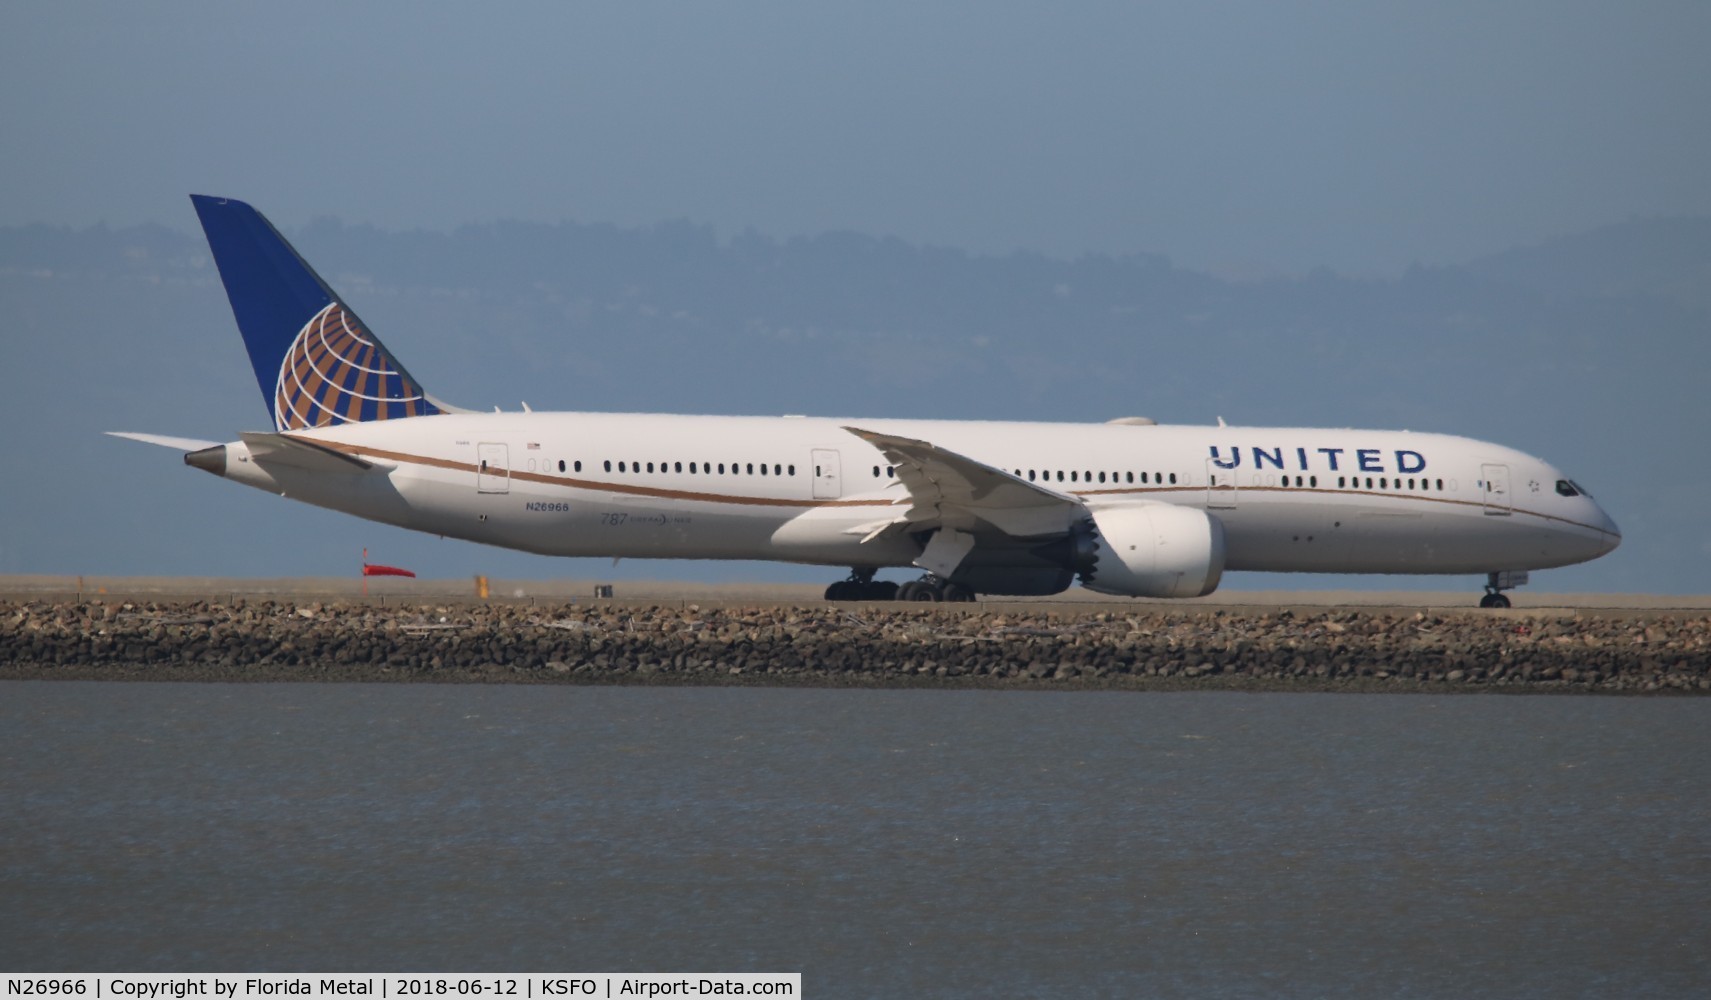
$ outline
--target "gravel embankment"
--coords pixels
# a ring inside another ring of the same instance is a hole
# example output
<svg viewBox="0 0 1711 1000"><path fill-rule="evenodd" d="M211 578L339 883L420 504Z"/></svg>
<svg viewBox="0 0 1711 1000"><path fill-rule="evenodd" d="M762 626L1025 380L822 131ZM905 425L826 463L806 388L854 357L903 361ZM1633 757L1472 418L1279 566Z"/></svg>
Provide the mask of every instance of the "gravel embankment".
<svg viewBox="0 0 1711 1000"><path fill-rule="evenodd" d="M0 678L131 679L213 681L430 681L951 687L1326 690L1463 690L1711 693L1711 616L1698 613L1644 618L1584 614L1388 613L1348 610L1240 614L1147 607L1129 611L1092 607L1082 614L872 605L719 609L603 606L421 605L407 607L239 600L231 603L0 603Z"/></svg>

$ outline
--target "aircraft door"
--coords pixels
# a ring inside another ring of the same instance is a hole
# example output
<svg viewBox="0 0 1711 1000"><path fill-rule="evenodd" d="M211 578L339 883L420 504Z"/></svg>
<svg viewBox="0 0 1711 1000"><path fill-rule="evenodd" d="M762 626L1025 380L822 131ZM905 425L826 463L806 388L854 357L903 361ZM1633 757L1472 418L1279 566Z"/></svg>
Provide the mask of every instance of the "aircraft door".
<svg viewBox="0 0 1711 1000"><path fill-rule="evenodd" d="M1208 458L1206 462L1207 478L1207 507L1211 509L1233 509L1237 507L1238 492L1237 487L1237 474L1235 470L1223 468L1216 464L1215 460Z"/></svg>
<svg viewBox="0 0 1711 1000"><path fill-rule="evenodd" d="M813 480L812 495L814 499L838 499L841 495L841 481L840 452L830 449L815 449L811 452Z"/></svg>
<svg viewBox="0 0 1711 1000"><path fill-rule="evenodd" d="M1512 506L1509 482L1509 471L1507 465L1497 464L1486 464L1481 466L1483 486L1484 513L1488 515L1505 516L1510 515Z"/></svg>
<svg viewBox="0 0 1711 1000"><path fill-rule="evenodd" d="M477 487L479 493L508 494L509 483L508 446L503 443L481 443L477 445L478 453L478 466Z"/></svg>

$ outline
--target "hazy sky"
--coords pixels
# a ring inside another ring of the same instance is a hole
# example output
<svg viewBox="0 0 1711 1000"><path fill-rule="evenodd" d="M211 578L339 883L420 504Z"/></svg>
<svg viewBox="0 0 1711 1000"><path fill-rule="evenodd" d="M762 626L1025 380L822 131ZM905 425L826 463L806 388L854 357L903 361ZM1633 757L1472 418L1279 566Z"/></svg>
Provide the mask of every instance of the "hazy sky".
<svg viewBox="0 0 1711 1000"><path fill-rule="evenodd" d="M1330 266L1354 273L1392 273L1413 261L1450 262L1639 215L1711 214L1711 3L1541 0L1519 2L1055 4L944 3L768 4L79 3L9 2L0 14L0 224L156 221L193 231L188 191L242 196L289 228L324 214L401 230L507 218L648 224L677 217L780 236L842 228L982 251L1166 252L1182 263L1236 274Z"/></svg>

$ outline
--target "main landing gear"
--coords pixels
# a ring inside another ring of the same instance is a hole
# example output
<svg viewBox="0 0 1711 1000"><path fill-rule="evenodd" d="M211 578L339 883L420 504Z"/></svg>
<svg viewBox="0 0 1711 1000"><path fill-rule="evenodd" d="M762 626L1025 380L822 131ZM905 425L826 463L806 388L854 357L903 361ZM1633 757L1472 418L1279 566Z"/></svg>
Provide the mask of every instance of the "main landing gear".
<svg viewBox="0 0 1711 1000"><path fill-rule="evenodd" d="M890 601L898 599L899 587L895 582L873 580L874 568L852 569L849 579L834 583L827 588L825 595L826 601Z"/></svg>
<svg viewBox="0 0 1711 1000"><path fill-rule="evenodd" d="M930 574L901 585L887 581L875 581L873 568L853 569L848 579L834 583L827 588L825 595L826 601L891 601L896 600L914 602L973 602L976 598L974 592L965 587L942 580Z"/></svg>
<svg viewBox="0 0 1711 1000"><path fill-rule="evenodd" d="M957 584L941 580L932 574L928 574L917 580L907 582L899 589L897 597L901 601L966 603L975 601L975 594L967 588Z"/></svg>
<svg viewBox="0 0 1711 1000"><path fill-rule="evenodd" d="M1501 609L1511 607L1511 602L1502 592L1528 583L1528 571L1501 571L1488 573L1488 581L1485 587L1485 593L1480 602L1480 607L1487 609Z"/></svg>

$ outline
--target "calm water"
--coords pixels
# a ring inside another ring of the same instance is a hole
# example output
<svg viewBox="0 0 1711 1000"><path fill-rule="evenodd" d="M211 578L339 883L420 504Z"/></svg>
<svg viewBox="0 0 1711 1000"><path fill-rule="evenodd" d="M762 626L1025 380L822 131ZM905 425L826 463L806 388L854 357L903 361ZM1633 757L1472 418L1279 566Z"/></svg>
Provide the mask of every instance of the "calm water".
<svg viewBox="0 0 1711 1000"><path fill-rule="evenodd" d="M1711 701L1561 697L924 692L383 685L181 685L12 682L0 685L0 964L10 970L802 970L806 995L1705 996L1711 981Z"/></svg>

